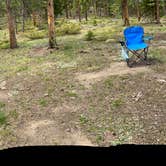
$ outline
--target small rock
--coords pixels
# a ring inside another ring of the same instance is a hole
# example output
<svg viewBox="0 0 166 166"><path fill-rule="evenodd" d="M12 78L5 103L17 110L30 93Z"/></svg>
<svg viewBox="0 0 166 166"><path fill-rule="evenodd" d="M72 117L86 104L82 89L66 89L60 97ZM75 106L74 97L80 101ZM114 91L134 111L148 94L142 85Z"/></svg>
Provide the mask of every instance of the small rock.
<svg viewBox="0 0 166 166"><path fill-rule="evenodd" d="M108 39L104 42L107 43L111 43L116 41L113 39Z"/></svg>
<svg viewBox="0 0 166 166"><path fill-rule="evenodd" d="M43 95L45 96L43 97L48 97L50 95L47 93Z"/></svg>
<svg viewBox="0 0 166 166"><path fill-rule="evenodd" d="M162 83L166 83L166 80L160 79L156 81L158 81L158 82Z"/></svg>
<svg viewBox="0 0 166 166"><path fill-rule="evenodd" d="M135 100L136 101L138 101L143 95L143 93L141 92L139 92L136 97Z"/></svg>
<svg viewBox="0 0 166 166"><path fill-rule="evenodd" d="M6 86L6 81L2 81L0 84L0 89L2 90L6 90L7 89Z"/></svg>
<svg viewBox="0 0 166 166"><path fill-rule="evenodd" d="M66 132L70 132L72 131L68 128L67 130L66 128Z"/></svg>

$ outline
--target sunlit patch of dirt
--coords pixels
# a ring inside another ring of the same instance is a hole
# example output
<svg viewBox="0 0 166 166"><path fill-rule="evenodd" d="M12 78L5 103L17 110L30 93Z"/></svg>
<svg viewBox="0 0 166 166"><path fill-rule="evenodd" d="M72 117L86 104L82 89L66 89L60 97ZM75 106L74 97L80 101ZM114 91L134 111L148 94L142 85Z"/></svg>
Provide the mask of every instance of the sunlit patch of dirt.
<svg viewBox="0 0 166 166"><path fill-rule="evenodd" d="M118 75L120 76L126 74L136 74L142 72L150 72L151 70L146 66L144 66L132 68L127 67L126 63L122 62L115 62L117 63L112 63L110 66L110 68L107 68L103 70L98 72L86 73L77 73L76 76L76 80L77 78L80 82L82 84L86 87L89 87L90 85L102 80L110 76Z"/></svg>

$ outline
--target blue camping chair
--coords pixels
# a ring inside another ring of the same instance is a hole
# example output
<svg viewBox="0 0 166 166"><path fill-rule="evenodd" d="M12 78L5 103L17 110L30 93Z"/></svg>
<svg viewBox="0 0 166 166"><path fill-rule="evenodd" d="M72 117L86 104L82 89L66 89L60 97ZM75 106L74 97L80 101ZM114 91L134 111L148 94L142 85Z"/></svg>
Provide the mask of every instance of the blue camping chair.
<svg viewBox="0 0 166 166"><path fill-rule="evenodd" d="M121 54L123 58L127 63L128 66L131 67L133 66L133 64L132 60L133 56L136 57L136 63L138 60L145 61L147 65L148 64L149 64L147 60L148 48L149 46L147 42L148 41L152 40L154 38L151 36L144 36L144 31L143 27L139 26L130 26L132 27L127 27L124 31L124 41L119 41L121 45L122 51L121 49ZM128 54L131 53L132 55Z"/></svg>

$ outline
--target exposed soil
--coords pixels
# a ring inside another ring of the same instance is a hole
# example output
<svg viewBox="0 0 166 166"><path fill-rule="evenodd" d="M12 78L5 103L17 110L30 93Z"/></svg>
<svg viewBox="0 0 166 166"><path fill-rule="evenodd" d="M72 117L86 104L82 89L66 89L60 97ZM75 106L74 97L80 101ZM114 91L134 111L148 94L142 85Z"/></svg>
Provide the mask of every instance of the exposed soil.
<svg viewBox="0 0 166 166"><path fill-rule="evenodd" d="M12 75L5 75L6 79L0 82L0 102L2 102L2 111L8 115L7 123L0 128L0 148L34 145L75 145L98 146L109 146L117 144L131 143L142 144L166 144L166 138L166 70L164 58L165 56L165 38L163 34L157 34L154 43L150 45L150 50L155 51L156 57L160 56L162 61L153 58L153 62L151 66L139 63L132 68L127 67L126 62L119 60L119 45L105 42L83 42L83 46L79 48L79 40L76 46L71 45L71 41L66 42L68 37L65 38L64 47L57 50L49 50L45 47L31 48L23 55L14 55L15 60L10 60L20 69L21 64L26 64L28 68L22 68ZM155 46L161 51L156 51ZM24 57L25 61L21 62Z"/></svg>
<svg viewBox="0 0 166 166"><path fill-rule="evenodd" d="M79 131L64 131L55 121L47 120L40 120L38 121L30 121L26 126L22 127L20 131L20 137L21 135L22 139L26 139L26 144L31 145L79 145L90 146L94 146L88 138Z"/></svg>
<svg viewBox="0 0 166 166"><path fill-rule="evenodd" d="M143 72L150 72L151 70L146 66L147 67L143 66L141 67L131 68L127 67L126 63L124 62L115 62L117 63L112 63L110 66L110 68L107 68L101 71L97 72L82 74L83 73L76 74L76 79L78 79L84 86L89 87L91 85L96 83L97 82L107 78L107 77L117 75L121 76L127 74L135 74Z"/></svg>

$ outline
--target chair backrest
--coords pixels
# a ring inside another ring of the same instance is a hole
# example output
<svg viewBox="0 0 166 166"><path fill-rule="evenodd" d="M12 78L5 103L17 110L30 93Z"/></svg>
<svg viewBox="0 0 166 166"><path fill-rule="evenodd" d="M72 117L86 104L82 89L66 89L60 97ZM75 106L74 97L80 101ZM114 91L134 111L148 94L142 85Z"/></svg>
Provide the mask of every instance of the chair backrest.
<svg viewBox="0 0 166 166"><path fill-rule="evenodd" d="M138 44L143 42L143 39L144 31L143 27L139 26L133 26L126 28L124 31L124 35L126 42L127 45L134 44Z"/></svg>

